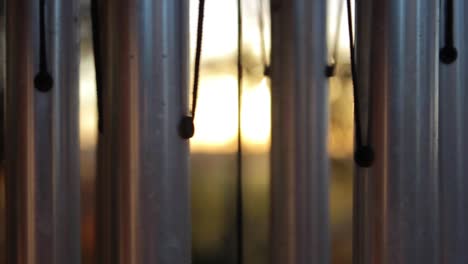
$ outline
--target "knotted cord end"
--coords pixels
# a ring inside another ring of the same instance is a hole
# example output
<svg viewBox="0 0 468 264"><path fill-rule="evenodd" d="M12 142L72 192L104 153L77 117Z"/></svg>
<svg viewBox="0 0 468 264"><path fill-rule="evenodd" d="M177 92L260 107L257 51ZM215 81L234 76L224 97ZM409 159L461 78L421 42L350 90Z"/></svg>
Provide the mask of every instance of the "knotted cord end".
<svg viewBox="0 0 468 264"><path fill-rule="evenodd" d="M264 67L264 70L263 75L267 77L271 77L271 72L272 74L271 70L271 66L267 65Z"/></svg>
<svg viewBox="0 0 468 264"><path fill-rule="evenodd" d="M356 163L359 167L366 168L368 168L372 166L374 162L375 158L375 154L373 148L370 146L362 146L358 147L354 154L354 159Z"/></svg>
<svg viewBox="0 0 468 264"><path fill-rule="evenodd" d="M181 138L187 140L193 137L195 132L194 119L192 116L183 116L180 121L179 124L178 131L179 129L179 134Z"/></svg>
<svg viewBox="0 0 468 264"><path fill-rule="evenodd" d="M444 46L440 51L440 59L442 63L447 64L451 64L456 61L456 60L458 56L458 52L456 48L452 46Z"/></svg>
<svg viewBox="0 0 468 264"><path fill-rule="evenodd" d="M327 65L325 69L325 73L326 77L330 78L331 77L335 76L336 66L336 64L334 63Z"/></svg>
<svg viewBox="0 0 468 264"><path fill-rule="evenodd" d="M53 86L53 79L51 75L48 72L40 71L36 76L34 79L34 84L37 90L41 91L42 92L47 92L51 90Z"/></svg>

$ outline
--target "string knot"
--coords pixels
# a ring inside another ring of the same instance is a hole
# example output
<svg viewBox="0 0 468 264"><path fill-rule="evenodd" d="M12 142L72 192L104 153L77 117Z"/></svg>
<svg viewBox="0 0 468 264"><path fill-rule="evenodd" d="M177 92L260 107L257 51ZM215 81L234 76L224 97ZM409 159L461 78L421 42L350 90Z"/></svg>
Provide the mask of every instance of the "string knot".
<svg viewBox="0 0 468 264"><path fill-rule="evenodd" d="M335 75L336 69L336 64L334 63L327 65L325 69L325 73L326 77L333 77Z"/></svg>
<svg viewBox="0 0 468 264"><path fill-rule="evenodd" d="M452 46L446 46L442 48L440 52L440 60L445 64L450 64L456 61L457 57L458 57L458 53L456 48Z"/></svg>
<svg viewBox="0 0 468 264"><path fill-rule="evenodd" d="M183 116L180 121L179 123L179 127L178 128L180 137L187 140L193 137L195 132L194 119L192 116Z"/></svg>
<svg viewBox="0 0 468 264"><path fill-rule="evenodd" d="M36 76L34 79L34 84L37 90L41 91L42 92L46 92L52 89L53 85L53 79L51 75L48 72L44 71L40 71Z"/></svg>
<svg viewBox="0 0 468 264"><path fill-rule="evenodd" d="M373 148L370 146L361 146L359 147L358 147L354 154L354 159L356 163L359 167L367 168L371 167L373 163L375 158L375 154Z"/></svg>

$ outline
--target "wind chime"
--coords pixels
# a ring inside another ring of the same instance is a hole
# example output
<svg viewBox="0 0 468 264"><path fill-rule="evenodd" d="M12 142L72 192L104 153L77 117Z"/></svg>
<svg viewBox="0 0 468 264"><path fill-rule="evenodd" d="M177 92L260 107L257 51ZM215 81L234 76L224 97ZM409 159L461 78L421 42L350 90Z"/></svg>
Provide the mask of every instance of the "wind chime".
<svg viewBox="0 0 468 264"><path fill-rule="evenodd" d="M356 163L353 258L356 264L466 262L468 257L463 248L466 241L467 202L464 152L465 108L465 52L462 45L466 37L463 16L468 6L461 1L446 0L408 1L383 0L378 3L373 0L357 1L356 42L355 46L351 1L347 0L348 25L354 100L356 148L354 159ZM188 58L188 0L92 0L93 31L99 120L97 195L97 254L99 263L166 264L191 263L188 164L188 140L194 135L201 60L205 0L200 0L191 109L187 108ZM6 0L6 61L5 154L7 198L7 264L81 263L80 232L78 105L78 0ZM287 1L274 0L271 5L274 29L271 68L268 62L262 31L262 57L265 75L271 76L273 86L271 262L285 264L328 263L330 258L328 208L329 173L326 146L327 122L327 101L326 78L333 76L338 61L336 43L331 63L326 66L326 0L297 0ZM243 69L242 2L238 0L238 52L237 56L238 100L237 183L236 187L237 263L244 263L244 210L241 121ZM259 25L263 32L263 21L260 15Z"/></svg>

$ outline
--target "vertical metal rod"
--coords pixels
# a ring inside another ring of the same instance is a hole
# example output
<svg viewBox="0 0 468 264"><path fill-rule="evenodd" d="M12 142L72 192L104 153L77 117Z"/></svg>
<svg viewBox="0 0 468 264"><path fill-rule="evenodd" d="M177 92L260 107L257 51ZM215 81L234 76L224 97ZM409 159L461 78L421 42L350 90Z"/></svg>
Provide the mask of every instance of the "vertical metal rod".
<svg viewBox="0 0 468 264"><path fill-rule="evenodd" d="M107 212L99 215L98 223L108 223L106 231L98 230L99 234L107 236L101 242L113 244L97 245L106 248L106 255L100 257L100 263L109 263L144 264L148 263L171 264L190 264L191 254L188 163L188 142L179 137L178 124L181 117L187 112L188 46L188 0L104 0L102 4L101 14L103 43L105 43L103 67L105 67L103 81L103 132L100 137L99 149L101 166L97 180L108 185L99 184L97 190L100 204L98 208L107 208Z"/></svg>
<svg viewBox="0 0 468 264"><path fill-rule="evenodd" d="M362 137L368 140L369 111L373 111L370 104L370 80L369 76L374 73L370 67L371 59L375 54L373 53L375 49L370 49L374 45L372 41L372 25L374 0L360 0L356 5L355 26L356 24L355 41L356 48L357 76L358 89L355 96L359 96L361 106L359 108L360 112L354 114L359 114L362 123L361 126L363 134ZM370 190L369 187L369 170L362 168L356 167L353 188L354 209L353 212L353 263L363 264L364 263L374 263L369 258L370 236L372 229L369 224L370 219L369 210L371 210L371 201L367 201ZM373 143L365 141L366 144Z"/></svg>
<svg viewBox="0 0 468 264"><path fill-rule="evenodd" d="M272 123L272 178L271 197L272 201L271 228L272 243L271 254L271 263L286 264L329 264L328 195L329 183L327 145L328 113L328 95L325 71L327 63L326 40L326 1L322 0L309 1L303 0L288 1L282 0L271 0L272 14Z"/></svg>
<svg viewBox="0 0 468 264"><path fill-rule="evenodd" d="M468 253L466 249L468 242L468 229L465 225L468 221L468 193L466 189L468 182L467 176L468 166L468 141L465 136L468 130L468 107L466 103L468 96L467 88L468 78L466 74L468 66L468 51L465 44L468 39L468 28L465 17L468 10L468 5L465 1L455 0L454 5L454 43L458 50L459 55L457 60L451 64L440 63L440 80L439 103L440 109L439 120L440 124L439 131L440 143L439 147L440 159L439 163L440 197L440 208L441 220L440 224L441 244L441 259L439 263L451 263L455 264L468 263ZM441 12L441 16L445 16L445 12ZM446 30L441 25L441 31ZM441 44L445 41L441 38ZM440 34L445 35L445 31Z"/></svg>
<svg viewBox="0 0 468 264"><path fill-rule="evenodd" d="M106 7L108 1L91 0L91 5L93 44L97 90L98 126L97 158L96 185L96 211L95 218L96 226L95 230L96 244L96 263L108 264L117 262L115 254L118 240L116 229L116 225L117 221L115 212L116 204L115 192L116 180L110 173L110 169L114 163L111 159L112 148L111 135L109 129L113 129L110 122L113 90L108 88L112 85L110 66L112 62L110 59L113 51L113 43L111 38L110 31L106 24L110 23L109 18L110 9Z"/></svg>
<svg viewBox="0 0 468 264"><path fill-rule="evenodd" d="M67 263L80 264L80 198L78 118L79 39L78 16L78 1L62 0L47 0L45 12L46 36L48 53L49 69L55 81L52 90L45 92L38 91L34 86L34 78L39 70L39 1L27 0L6 0L7 76L6 103L6 157L7 199L7 234L8 240L7 263L12 264Z"/></svg>
<svg viewBox="0 0 468 264"><path fill-rule="evenodd" d="M365 0L357 2L358 17L357 22L357 52L359 63L359 79L363 90L372 89L373 98L369 102L372 121L371 136L376 155L376 162L371 169L358 169L356 181L355 221L358 228L355 241L355 264L384 263L439 263L438 178L438 117L438 91L439 1L435 0L386 0L378 2Z"/></svg>

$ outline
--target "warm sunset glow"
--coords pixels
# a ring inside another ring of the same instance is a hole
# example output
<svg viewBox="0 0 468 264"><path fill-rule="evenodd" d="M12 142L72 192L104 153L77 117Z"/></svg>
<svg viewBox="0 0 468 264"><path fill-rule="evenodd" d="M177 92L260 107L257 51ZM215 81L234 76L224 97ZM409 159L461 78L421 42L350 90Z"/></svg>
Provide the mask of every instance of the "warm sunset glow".
<svg viewBox="0 0 468 264"><path fill-rule="evenodd" d="M205 13L203 41L203 59L221 58L231 53L235 52L237 45L237 6L236 1L206 1L208 2L205 6ZM191 55L193 58L195 45L198 13L198 1L190 1L190 21L191 43Z"/></svg>
<svg viewBox="0 0 468 264"><path fill-rule="evenodd" d="M97 131L97 114L96 89L94 65L94 60L92 55L87 54L87 56L84 56L80 64L80 90L79 88L80 96L80 111L79 115L80 121L80 144L82 149L92 148L96 145Z"/></svg>
<svg viewBox="0 0 468 264"><path fill-rule="evenodd" d="M237 80L232 76L227 75L208 78L204 81L201 84L198 100L198 104L195 123L196 127L196 132L194 137L191 141L192 150L197 151L217 151L228 152L235 151L235 143L237 136ZM248 147L258 151L266 149L269 143L271 122L270 111L271 107L270 98L270 92L267 81L263 80L258 86L244 89L242 101L242 133L244 144Z"/></svg>
<svg viewBox="0 0 468 264"><path fill-rule="evenodd" d="M200 84L195 122L196 131L194 137L191 141L191 147L195 150L208 150L228 145L234 141L237 135L237 106L238 102L237 95L237 80L232 76L226 75L224 76L216 76L203 79Z"/></svg>
<svg viewBox="0 0 468 264"><path fill-rule="evenodd" d="M247 89L244 92L242 100L242 135L245 143L250 144L262 149L266 148L269 143L271 126L271 99L270 88L269 90L267 79L263 79L259 85L255 87Z"/></svg>
<svg viewBox="0 0 468 264"><path fill-rule="evenodd" d="M229 73L203 72L202 64L202 75L198 99L196 118L196 132L194 137L191 141L191 150L197 152L236 152L237 126L238 112L237 81L235 72ZM230 65L236 62L227 58L237 51L237 34L232 34L237 32L236 1L210 1L206 8L206 12L203 48L203 61L212 60L218 61L220 65ZM270 114L271 105L269 84L266 78L254 86L245 84L242 101L242 115L243 123L242 128L243 144L250 151L269 151L271 119ZM80 65L81 76L80 83L80 140L82 149L95 147L97 136L96 86L95 81L94 60L92 54L85 52ZM246 12L253 12L246 17L244 32L245 50L251 50L253 56L261 58L261 43L257 17L258 6L249 4L246 8ZM198 1L191 1L191 32L194 33L196 29L197 7ZM265 29L265 47L268 53L270 49L270 31ZM269 21L265 18L265 28L269 28ZM191 38L191 48L193 48L195 38Z"/></svg>
<svg viewBox="0 0 468 264"><path fill-rule="evenodd" d="M230 152L235 151L237 132L237 81L235 77L230 75L208 77L202 80L199 93L196 120L196 133L191 142L192 151L213 151ZM270 141L271 118L270 113L271 106L270 97L270 91L267 80L263 79L256 87L245 88L242 100L242 118L243 122L242 133L244 144L250 149L261 151L266 150ZM82 76L80 86L80 135L82 148L94 147L96 141L97 132L96 89L94 78L94 69L91 64L92 57L83 61L81 65Z"/></svg>
<svg viewBox="0 0 468 264"><path fill-rule="evenodd" d="M196 135L191 141L191 147L195 151L234 151L237 134L237 81L234 74L228 75L205 74L200 86L196 123ZM236 45L237 35L231 33L236 31L236 6L234 1L212 1L207 7L207 15L205 23L205 33L203 47L203 59L218 58L222 64L223 57L236 51ZM244 96L242 100L243 109L242 114L243 123L242 134L245 145L260 149L264 149L269 145L271 122L270 112L271 106L269 83L265 78L257 86L244 88ZM96 141L97 131L96 93L93 58L91 53L82 58L80 66L81 73L80 88L80 134L82 147L93 147ZM245 26L245 47L251 50L255 56L261 57L261 46L256 13L256 6L252 6L245 11L252 12L245 22L250 26ZM339 50L346 49L346 16L342 20L342 27L339 39ZM197 7L197 1L191 1L191 31L194 32L196 27ZM332 137L330 150L333 153L341 151L343 144L338 139L343 137ZM329 34L330 38L334 37L336 25L336 19L330 19ZM265 32L266 48L268 52L270 48L270 33L267 29ZM333 0L329 2L332 11L337 11L338 0ZM265 28L270 26L267 18ZM331 96L333 97L335 89L331 89ZM218 24L214 21L224 21ZM333 18L337 15L330 14Z"/></svg>

